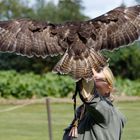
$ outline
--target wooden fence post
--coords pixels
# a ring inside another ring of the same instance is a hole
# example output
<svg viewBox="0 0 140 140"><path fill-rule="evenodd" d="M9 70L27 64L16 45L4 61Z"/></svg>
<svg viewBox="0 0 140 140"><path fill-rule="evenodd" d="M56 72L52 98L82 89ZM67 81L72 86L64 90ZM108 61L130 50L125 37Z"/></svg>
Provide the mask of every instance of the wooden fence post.
<svg viewBox="0 0 140 140"><path fill-rule="evenodd" d="M49 140L53 140L52 132L52 128L51 115L50 103L50 99L48 98L46 98L46 105L47 111L48 125L49 139Z"/></svg>

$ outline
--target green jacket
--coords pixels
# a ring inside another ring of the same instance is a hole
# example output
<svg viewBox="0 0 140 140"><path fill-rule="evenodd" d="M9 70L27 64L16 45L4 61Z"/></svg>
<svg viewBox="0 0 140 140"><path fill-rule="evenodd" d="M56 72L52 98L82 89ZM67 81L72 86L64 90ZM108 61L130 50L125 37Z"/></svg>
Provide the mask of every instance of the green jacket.
<svg viewBox="0 0 140 140"><path fill-rule="evenodd" d="M99 97L93 98L91 102L85 103L85 112L82 119L80 121L78 127L78 137L74 138L69 136L69 133L71 129L71 126L66 129L63 137L63 140L121 140L122 129L123 129L125 122L125 118L113 105L109 100L110 99L106 98L98 96Z"/></svg>

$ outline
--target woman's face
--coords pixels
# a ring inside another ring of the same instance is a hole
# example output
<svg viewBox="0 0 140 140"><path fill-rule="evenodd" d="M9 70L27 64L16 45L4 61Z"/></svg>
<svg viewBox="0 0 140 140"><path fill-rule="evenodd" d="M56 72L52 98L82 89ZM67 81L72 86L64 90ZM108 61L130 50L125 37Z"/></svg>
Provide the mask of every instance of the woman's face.
<svg viewBox="0 0 140 140"><path fill-rule="evenodd" d="M97 90L98 90L98 92L104 96L107 96L108 93L110 93L111 89L110 85L109 85L103 72L102 71L98 73L96 73L98 72L94 73L94 78Z"/></svg>

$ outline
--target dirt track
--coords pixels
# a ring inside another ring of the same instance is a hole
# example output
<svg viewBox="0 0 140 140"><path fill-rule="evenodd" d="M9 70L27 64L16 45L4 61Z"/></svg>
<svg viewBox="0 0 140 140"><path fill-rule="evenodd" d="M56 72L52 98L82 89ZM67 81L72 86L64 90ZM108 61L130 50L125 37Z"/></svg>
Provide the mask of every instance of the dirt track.
<svg viewBox="0 0 140 140"><path fill-rule="evenodd" d="M38 103L42 103L46 104L45 103L46 98L41 98L43 99L19 99L21 100L13 99L0 99L0 104L17 104L15 105L19 104L23 104L32 103L30 104ZM140 101L140 97L134 96L118 96L120 97L115 97L115 102L130 101ZM49 97L51 102L56 103L73 103L73 100L70 98L57 98ZM77 102L80 103L80 99L77 99Z"/></svg>

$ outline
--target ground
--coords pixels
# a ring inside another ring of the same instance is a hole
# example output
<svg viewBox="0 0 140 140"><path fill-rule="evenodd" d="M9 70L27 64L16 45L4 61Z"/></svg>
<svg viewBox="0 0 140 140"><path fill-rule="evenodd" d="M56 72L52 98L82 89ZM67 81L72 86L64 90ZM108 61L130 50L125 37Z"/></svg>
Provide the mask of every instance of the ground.
<svg viewBox="0 0 140 140"><path fill-rule="evenodd" d="M0 140L12 140L39 140L37 139L44 140L49 140L48 135L48 131L47 114L46 110L45 99L41 99L37 100L10 100L7 102L3 100L3 102L1 102L0 109ZM115 104L125 115L127 119L127 123L125 127L122 140L140 140L140 108L140 103L138 99L139 98L132 98L128 97L124 102L121 97L121 102L116 101ZM71 99L57 99L51 98L51 111L52 121L53 135L54 140L61 140L63 133L63 129L69 124L73 117L73 105ZM80 103L78 100L78 104Z"/></svg>

